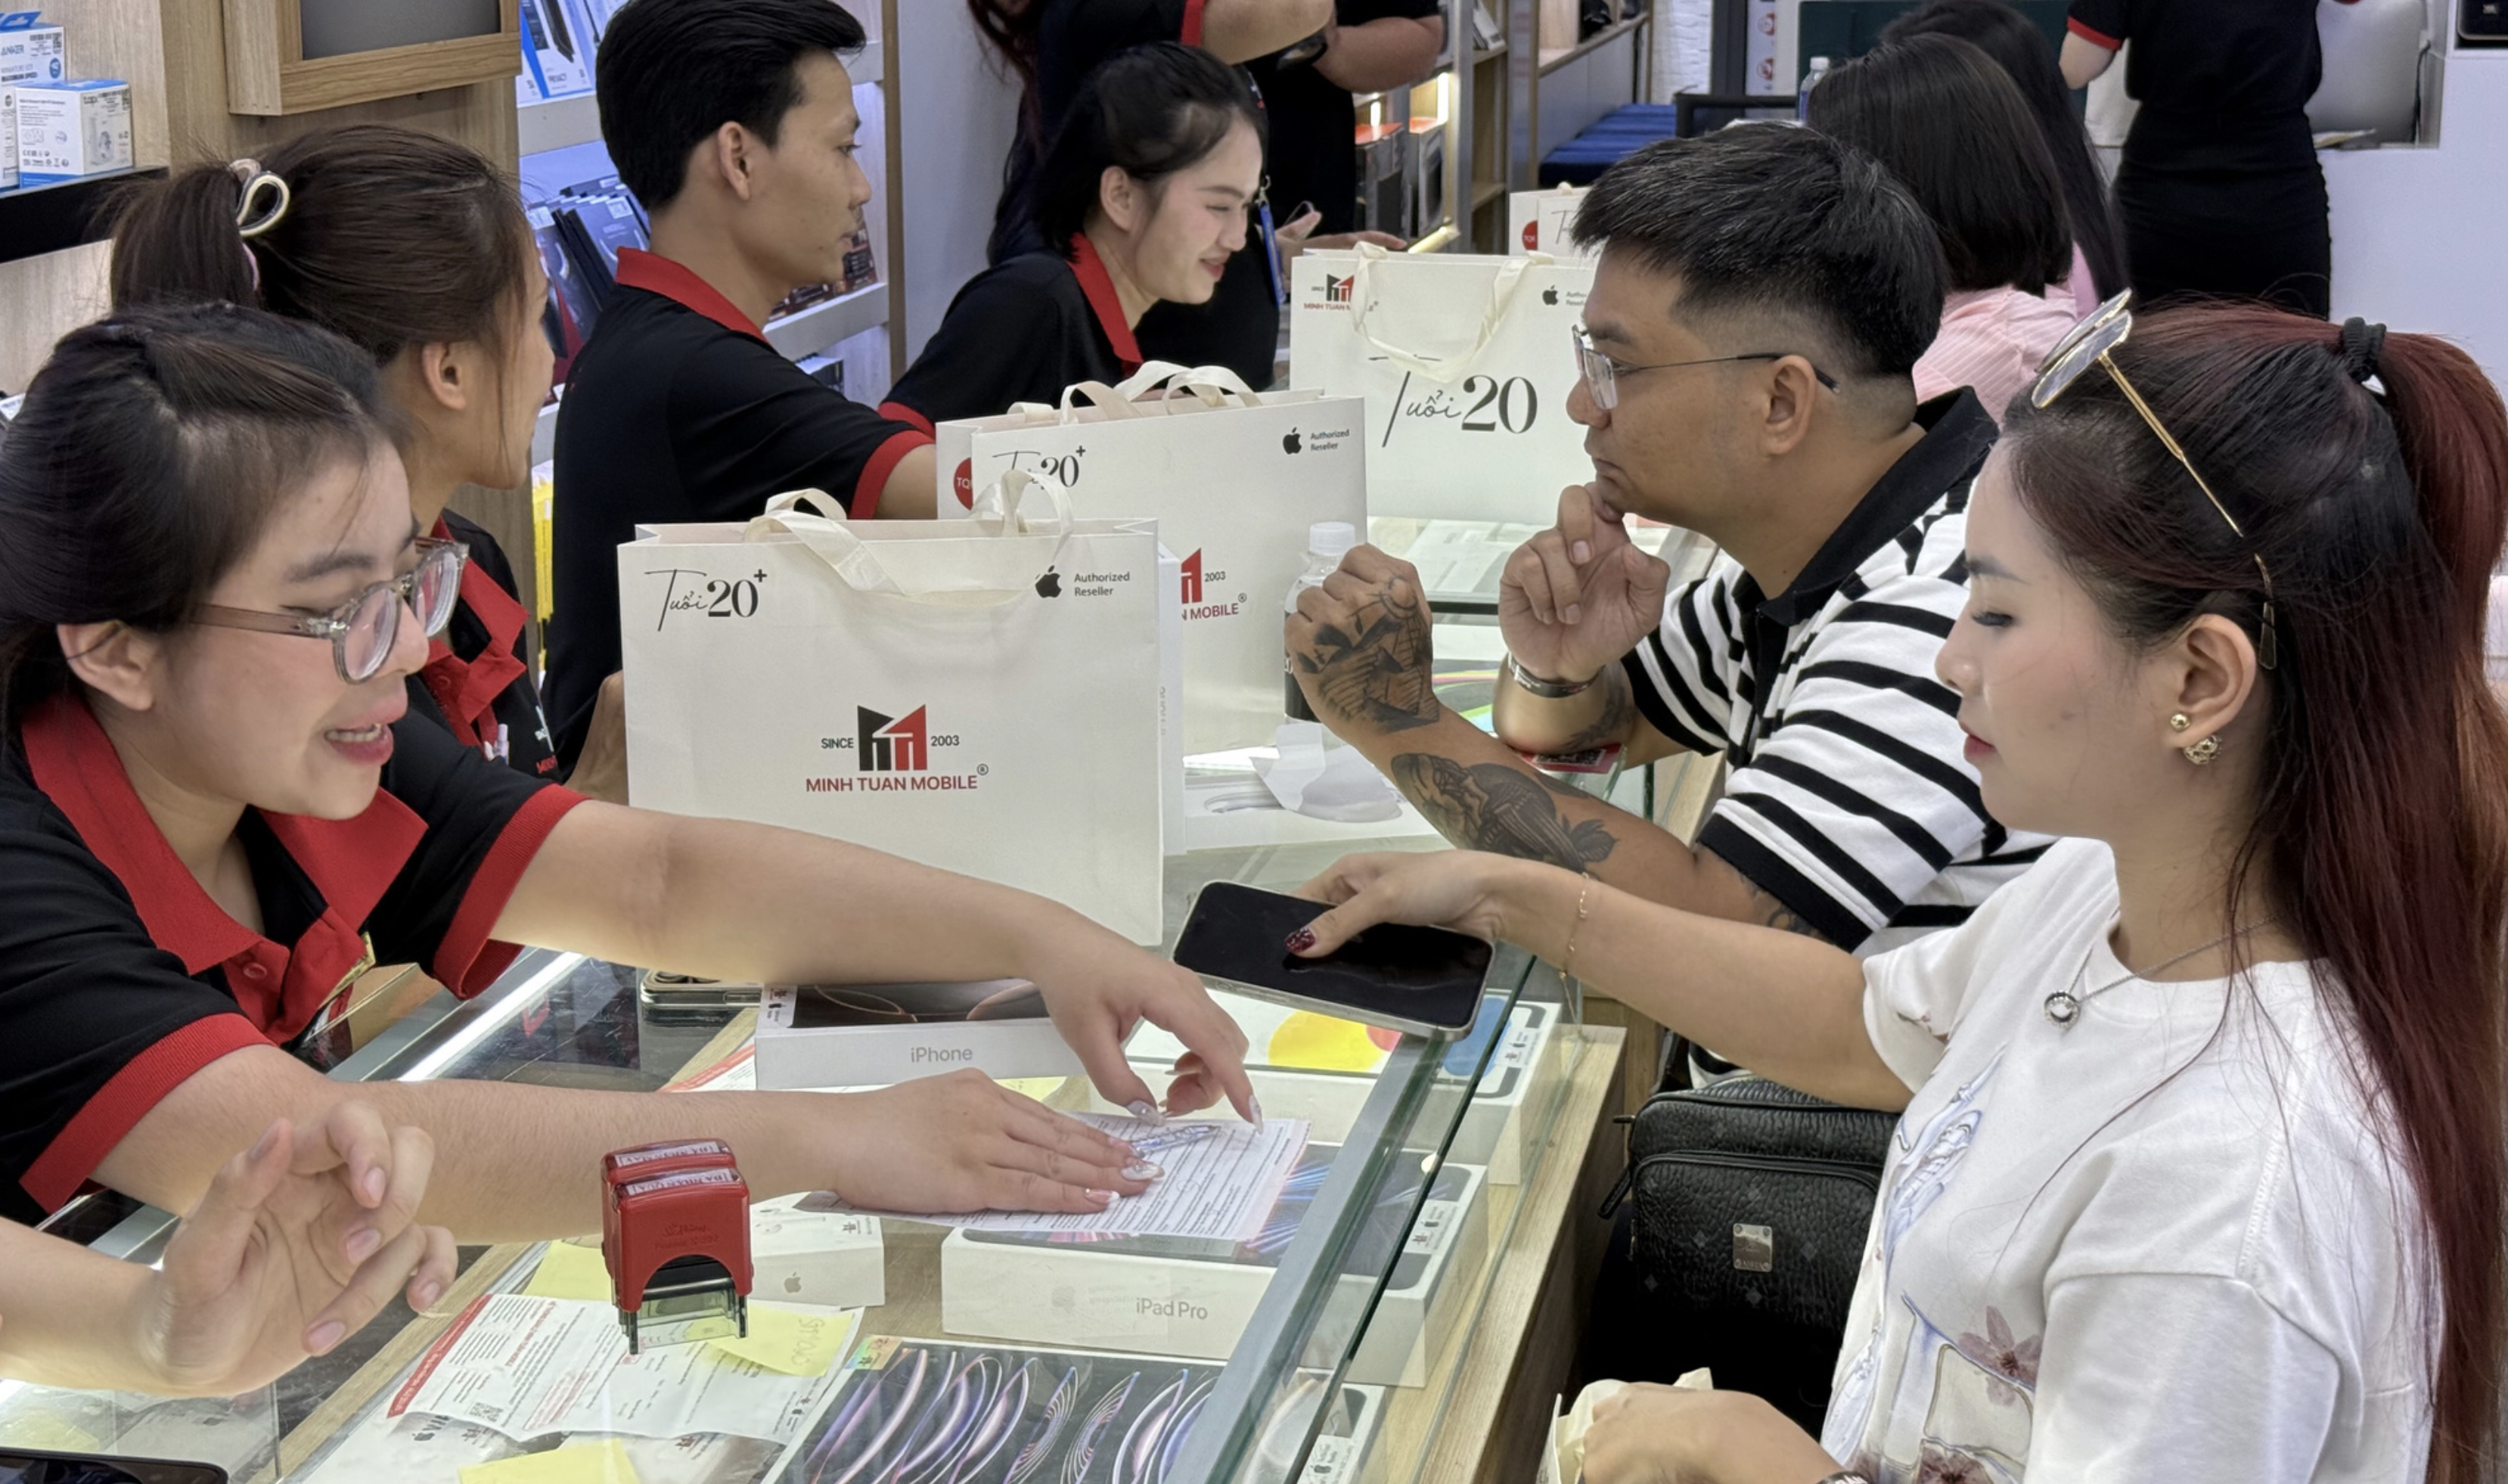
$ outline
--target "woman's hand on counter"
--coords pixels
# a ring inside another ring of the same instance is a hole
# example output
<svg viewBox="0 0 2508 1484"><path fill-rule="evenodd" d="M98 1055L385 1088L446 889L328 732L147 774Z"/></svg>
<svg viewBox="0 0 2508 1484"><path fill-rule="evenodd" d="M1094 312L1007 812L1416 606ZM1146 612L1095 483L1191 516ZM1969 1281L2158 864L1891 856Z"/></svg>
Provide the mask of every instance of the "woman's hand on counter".
<svg viewBox="0 0 2508 1484"><path fill-rule="evenodd" d="M1137 1114L1155 1095L1125 1057L1124 1044L1142 1020L1162 1027L1185 1045L1190 1055L1178 1060L1163 1105L1166 1114L1184 1114L1226 1100L1249 1123L1261 1116L1242 1061L1249 1042L1241 1028L1210 996L1196 974L1131 945L1073 913L1055 908L1055 924L1035 935L1018 971L1039 985L1057 1029L1078 1055L1101 1096Z"/></svg>
<svg viewBox="0 0 2508 1484"><path fill-rule="evenodd" d="M325 1354L369 1320L403 1288L413 1308L423 1310L439 1298L456 1274L456 1250L449 1232L415 1222L434 1160L432 1141L421 1129L387 1128L379 1113L361 1102L342 1102L319 1123L300 1128L276 1122L252 1149L228 1161L167 1245L161 1271L148 1275L129 1315L130 1340L157 1392L226 1396L265 1385L311 1355Z"/></svg>
<svg viewBox="0 0 2508 1484"><path fill-rule="evenodd" d="M869 1093L838 1094L837 1130L844 1149L833 1183L836 1193L859 1207L911 1213L946 1213L993 1209L1087 1213L1104 1208L1111 1194L1137 1195L1149 1188L1149 1171L1125 1144L969 1069L911 1081Z"/></svg>

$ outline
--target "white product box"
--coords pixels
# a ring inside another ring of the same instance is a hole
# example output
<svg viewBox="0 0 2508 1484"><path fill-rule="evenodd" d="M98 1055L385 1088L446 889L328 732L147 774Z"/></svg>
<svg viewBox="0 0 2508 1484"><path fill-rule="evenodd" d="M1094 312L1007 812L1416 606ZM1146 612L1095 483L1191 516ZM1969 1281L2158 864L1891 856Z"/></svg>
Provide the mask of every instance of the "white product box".
<svg viewBox="0 0 2508 1484"><path fill-rule="evenodd" d="M812 1209L813 1194L757 1203L751 1207L752 1296L764 1300L832 1308L870 1308L885 1304L884 1246L879 1219L859 1214Z"/></svg>
<svg viewBox="0 0 2508 1484"><path fill-rule="evenodd" d="M766 986L756 1024L755 1065L758 1088L776 1090L888 1085L967 1067L998 1079L1072 1075L1086 1069L1055 1028L1034 984L1021 979L963 983Z"/></svg>
<svg viewBox="0 0 2508 1484"><path fill-rule="evenodd" d="M0 84L20 84L55 85L68 80L64 30L58 25L40 25L0 30Z"/></svg>
<svg viewBox="0 0 2508 1484"><path fill-rule="evenodd" d="M1512 192L1509 197L1508 254L1516 256L1543 253L1559 257L1593 256L1592 250L1582 252L1569 241L1569 229L1588 188L1563 185L1549 190Z"/></svg>
<svg viewBox="0 0 2508 1484"><path fill-rule="evenodd" d="M20 178L18 164L17 90L14 85L0 85L0 191L18 187ZM0 422L14 419L16 408L12 406L0 410Z"/></svg>
<svg viewBox="0 0 2508 1484"><path fill-rule="evenodd" d="M953 1231L941 1244L942 1328L952 1334L1028 1341L1126 1347L1213 1360L1228 1359L1268 1288L1279 1260L1339 1151L1337 1146L1310 1143L1262 1234L1241 1243L1155 1238L1056 1241L1043 1235ZM1434 1175L1348 1370L1350 1381L1374 1385L1424 1386L1434 1350L1449 1332L1488 1250L1483 1169L1448 1163ZM1419 1186L1411 1182L1389 1194L1378 1219L1387 1225L1408 1218ZM1341 1279L1345 1301L1336 1310L1355 1315L1369 1281L1353 1273Z"/></svg>
<svg viewBox="0 0 2508 1484"><path fill-rule="evenodd" d="M23 84L17 87L18 162L21 178L37 176L76 177L130 168L133 164L130 89L125 81L92 79L47 85Z"/></svg>
<svg viewBox="0 0 2508 1484"><path fill-rule="evenodd" d="M1493 1185L1521 1185L1529 1142L1537 1137L1563 1072L1564 1044L1555 1033L1560 1006L1522 1000L1497 1022L1504 997L1485 995L1482 1020L1470 1035L1441 1048L1448 1073L1440 1075L1419 1126L1435 1128L1455 1118L1454 1099L1470 1094L1446 1158L1456 1162L1486 1166ZM1314 1140L1344 1138L1372 1090L1394 1034L1218 990L1213 995L1248 1035L1247 1067L1267 1115L1307 1119ZM1127 1044L1126 1053L1152 1086L1185 1048L1156 1026L1144 1025ZM1463 1072L1478 1061L1485 1035L1503 1034L1503 1041L1490 1056L1476 1086L1466 1088Z"/></svg>

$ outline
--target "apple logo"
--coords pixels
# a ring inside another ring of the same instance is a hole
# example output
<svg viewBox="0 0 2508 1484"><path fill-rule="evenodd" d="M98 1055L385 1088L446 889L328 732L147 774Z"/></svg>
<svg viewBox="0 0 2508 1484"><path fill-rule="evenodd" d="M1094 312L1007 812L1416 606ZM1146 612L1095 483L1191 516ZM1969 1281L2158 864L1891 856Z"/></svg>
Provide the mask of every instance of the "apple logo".
<svg viewBox="0 0 2508 1484"><path fill-rule="evenodd" d="M785 1277L784 1283L785 1291L789 1294L798 1294L802 1288L801 1280L797 1274L789 1274Z"/></svg>
<svg viewBox="0 0 2508 1484"><path fill-rule="evenodd" d="M1285 454L1296 455L1302 453L1301 436L1297 430L1291 430L1282 438L1282 444Z"/></svg>
<svg viewBox="0 0 2508 1484"><path fill-rule="evenodd" d="M1544 287L1542 294L1542 301L1545 305L1554 306L1559 303L1559 294L1556 286Z"/></svg>
<svg viewBox="0 0 2508 1484"><path fill-rule="evenodd" d="M1041 598L1058 598L1061 594L1061 577L1050 567L1048 572L1036 581L1035 590Z"/></svg>
<svg viewBox="0 0 2508 1484"><path fill-rule="evenodd" d="M953 477L953 490L963 506L972 508L974 494L973 487L972 459L960 461Z"/></svg>

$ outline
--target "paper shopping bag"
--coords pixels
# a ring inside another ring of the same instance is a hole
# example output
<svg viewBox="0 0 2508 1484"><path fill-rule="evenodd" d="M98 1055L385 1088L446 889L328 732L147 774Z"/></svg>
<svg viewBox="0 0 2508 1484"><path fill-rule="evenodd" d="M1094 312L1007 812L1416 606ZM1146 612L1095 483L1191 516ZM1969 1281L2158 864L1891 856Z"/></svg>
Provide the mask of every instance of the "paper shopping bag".
<svg viewBox="0 0 2508 1484"><path fill-rule="evenodd" d="M851 523L805 513L801 497L782 496L752 523L663 527L618 549L632 800L641 806L798 828L1057 899L1139 944L1162 938L1162 856L1158 547L1152 522L1073 519L1064 494L1020 476L985 521ZM1021 496L1041 493L1060 510L1022 517Z"/></svg>
<svg viewBox="0 0 2508 1484"><path fill-rule="evenodd" d="M1353 253L1304 253L1293 262L1290 377L1293 387L1362 398L1371 515L1550 524L1562 487L1593 477L1580 427L1567 413L1578 373L1569 338L1591 287L1590 260L1389 253L1368 247Z"/></svg>
<svg viewBox="0 0 2508 1484"><path fill-rule="evenodd" d="M1509 231L1507 239L1509 256L1547 254L1555 257L1593 256L1593 252L1581 252L1569 241L1569 231L1588 187L1564 185L1547 190L1511 192L1509 196Z"/></svg>
<svg viewBox="0 0 2508 1484"><path fill-rule="evenodd" d="M1119 387L1088 384L1067 390L1058 407L1031 406L998 417L940 424L936 429L940 509L950 510L1014 471L1042 475L1067 487L1075 513L1086 519L1152 519L1182 569L1166 595L1182 621L1183 751L1195 755L1268 744L1284 717L1283 602L1303 567L1309 525L1333 520L1367 529L1367 463L1359 438L1366 408L1359 399L1303 391L1257 394L1224 367L1183 368L1154 363Z"/></svg>

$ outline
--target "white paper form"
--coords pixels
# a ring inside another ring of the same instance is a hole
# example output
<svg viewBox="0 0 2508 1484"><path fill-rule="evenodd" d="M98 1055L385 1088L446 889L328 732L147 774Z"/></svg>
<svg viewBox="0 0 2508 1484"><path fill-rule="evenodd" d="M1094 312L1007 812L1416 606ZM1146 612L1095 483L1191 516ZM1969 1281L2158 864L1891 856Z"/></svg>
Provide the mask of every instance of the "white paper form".
<svg viewBox="0 0 2508 1484"><path fill-rule="evenodd" d="M1220 1132L1196 1141L1171 1144L1149 1156L1165 1173L1139 1197L1120 1197L1101 1211L1082 1213L989 1212L966 1214L876 1213L885 1216L982 1231L1202 1238L1240 1242L1260 1232L1308 1140L1306 1120L1270 1120L1259 1131L1243 1124L1216 1120L1192 1122L1214 1127ZM1077 1113L1069 1115L1121 1138L1153 1131L1127 1116ZM855 1210L825 1192L805 1202L805 1208ZM1181 1121L1163 1126L1167 1131L1186 1126Z"/></svg>
<svg viewBox="0 0 2508 1484"><path fill-rule="evenodd" d="M780 1374L703 1344L657 1347L630 1356L615 1309L606 1304L498 1293L475 1301L428 1351L389 1403L388 1417L418 1412L494 1428L520 1441L559 1432L594 1432L661 1438L715 1431L788 1443L842 1376L838 1368L813 1378ZM860 1311L808 1311L849 1327L859 1324Z"/></svg>

